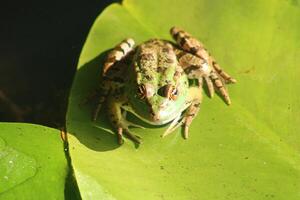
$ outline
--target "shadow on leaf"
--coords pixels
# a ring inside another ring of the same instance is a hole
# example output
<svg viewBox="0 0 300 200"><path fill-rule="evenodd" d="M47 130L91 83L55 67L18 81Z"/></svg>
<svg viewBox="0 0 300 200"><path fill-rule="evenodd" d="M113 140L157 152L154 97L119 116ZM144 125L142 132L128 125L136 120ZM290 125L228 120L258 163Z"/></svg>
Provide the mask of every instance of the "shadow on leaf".
<svg viewBox="0 0 300 200"><path fill-rule="evenodd" d="M106 53L107 52L103 52L95 58L89 62L83 65L77 72L74 83L71 97L72 97L69 101L70 105L69 106L68 114L69 118L68 121L72 121L72 126L68 126L68 132L73 135L83 144L88 148L95 151L107 151L115 149L121 146L117 142L117 137L113 132L109 123L105 115L105 107L101 111L98 119L96 122L92 122L91 117L92 111L95 107L95 102L91 101L84 105L80 105L80 102L90 94L94 90L97 88L97 84L99 84L99 79L102 66Z"/></svg>

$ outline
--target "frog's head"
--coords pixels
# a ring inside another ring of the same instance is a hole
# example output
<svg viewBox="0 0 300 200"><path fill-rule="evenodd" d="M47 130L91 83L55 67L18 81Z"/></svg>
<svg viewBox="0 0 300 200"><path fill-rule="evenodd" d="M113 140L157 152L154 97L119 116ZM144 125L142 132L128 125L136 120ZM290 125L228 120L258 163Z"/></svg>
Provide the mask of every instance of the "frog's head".
<svg viewBox="0 0 300 200"><path fill-rule="evenodd" d="M141 119L151 124L158 125L164 124L169 122L177 117L187 107L188 95L188 80L186 75L182 70L180 66L179 67L176 62L172 64L164 67L164 69L154 68L148 68L144 69L143 73L137 73L137 79L133 78L132 83L128 84L127 91L129 102L134 113L136 115Z"/></svg>

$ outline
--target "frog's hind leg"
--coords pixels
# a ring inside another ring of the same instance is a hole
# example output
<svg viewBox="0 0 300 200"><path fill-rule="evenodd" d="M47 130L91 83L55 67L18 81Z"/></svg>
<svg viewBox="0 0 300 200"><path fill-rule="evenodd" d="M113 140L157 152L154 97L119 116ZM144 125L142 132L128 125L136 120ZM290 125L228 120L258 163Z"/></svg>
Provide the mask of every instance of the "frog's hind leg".
<svg viewBox="0 0 300 200"><path fill-rule="evenodd" d="M179 62L181 66L187 75L189 79L197 79L202 82L202 77L203 77L205 81L208 88L209 96L213 98L214 92L214 86L212 81L209 76L213 68L209 66L204 59L198 57L190 53L180 50L176 49L176 55Z"/></svg>
<svg viewBox="0 0 300 200"><path fill-rule="evenodd" d="M121 60L133 50L134 42L134 40L130 38L124 40L120 43L111 51L109 53L104 64L103 71L102 75L104 76L109 69L111 67L117 62Z"/></svg>
<svg viewBox="0 0 300 200"><path fill-rule="evenodd" d="M205 60L209 65L213 66L213 67L217 74L223 78L226 84L227 83L234 83L237 81L229 75L229 74L222 70L215 60L207 51L202 43L193 37L188 33L178 28L174 27L170 30L172 36L180 47L184 50L193 54Z"/></svg>
<svg viewBox="0 0 300 200"><path fill-rule="evenodd" d="M183 52L181 54L177 54L178 60L180 64L184 70L187 75L189 79L197 79L199 83L199 85L202 85L202 79L204 79L206 83L210 97L214 97L213 96L216 89L224 99L227 104L231 104L231 101L228 93L226 88L225 87L225 81L221 75L216 72L211 66L207 64L205 60L198 57L189 53Z"/></svg>
<svg viewBox="0 0 300 200"><path fill-rule="evenodd" d="M170 31L170 32L172 36L176 42L182 49L199 57L207 61L210 59L210 55L209 54L202 43L196 39L194 38L188 33L176 27L172 27Z"/></svg>
<svg viewBox="0 0 300 200"><path fill-rule="evenodd" d="M177 55L179 62L184 69L187 74L188 74L189 78L199 78L203 77L207 84L210 98L212 97L215 89L220 92L221 95L224 99L227 104L231 104L231 102L227 91L225 87L225 83L234 83L237 81L231 77L225 72L222 70L213 57L212 58L204 47L202 43L197 40L184 31L177 28L172 28L171 33L179 45L184 51L183 51ZM182 50L176 50L179 52ZM186 53L185 51L190 52Z"/></svg>

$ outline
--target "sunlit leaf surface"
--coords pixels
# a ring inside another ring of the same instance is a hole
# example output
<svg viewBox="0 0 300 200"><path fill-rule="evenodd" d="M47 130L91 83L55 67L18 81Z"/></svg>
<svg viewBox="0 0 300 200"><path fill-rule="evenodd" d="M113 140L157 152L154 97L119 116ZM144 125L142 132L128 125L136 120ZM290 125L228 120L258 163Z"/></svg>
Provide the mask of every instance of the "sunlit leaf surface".
<svg viewBox="0 0 300 200"><path fill-rule="evenodd" d="M17 123L0 123L0 199L6 200L15 199L64 199L64 194L65 182L67 171L67 163L63 148L63 143L60 137L60 132L57 130L37 125Z"/></svg>
<svg viewBox="0 0 300 200"><path fill-rule="evenodd" d="M299 80L300 68L300 9L298 0L255 0L249 1L233 0L163 1L137 0L125 0L122 5L114 4L108 7L96 20L85 43L79 60L78 69L72 88L67 116L67 128L70 133L69 139L72 162L81 194L84 199L199 199L203 200L222 199L267 199L296 200L300 199L300 142L300 84ZM174 25L181 27L202 41L224 69L238 80L238 84L227 86L233 103L229 107L217 96L210 100L205 94L201 110L191 127L191 137L184 141L179 130L164 139L159 137L165 128L132 129L143 138L143 144L137 149L129 139L122 147L118 145L104 114L95 124L91 120L92 105L78 107L79 102L89 94L97 86L104 54L124 38L132 36L138 44L153 37L171 40L169 29Z"/></svg>

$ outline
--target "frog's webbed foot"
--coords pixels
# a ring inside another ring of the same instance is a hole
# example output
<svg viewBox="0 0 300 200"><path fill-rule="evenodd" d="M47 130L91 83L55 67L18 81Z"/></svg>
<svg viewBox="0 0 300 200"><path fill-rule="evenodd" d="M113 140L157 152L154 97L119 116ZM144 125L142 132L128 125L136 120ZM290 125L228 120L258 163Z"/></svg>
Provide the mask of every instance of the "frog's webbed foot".
<svg viewBox="0 0 300 200"><path fill-rule="evenodd" d="M224 99L227 104L231 104L231 102L227 91L224 84L230 83L234 83L237 81L220 68L220 67L212 56L208 52L205 48L203 44L199 41L186 32L178 28L174 27L170 31L172 36L176 41L179 46L185 51L190 53L193 55L184 55L184 52L178 55L182 57L181 66L186 67L185 71L189 71L189 69L192 69L192 72L188 72L192 78L204 79L207 85L210 98L213 97L216 88ZM199 74L199 68L202 73L203 74ZM208 68L209 70L204 71ZM194 55L195 57L191 56Z"/></svg>

